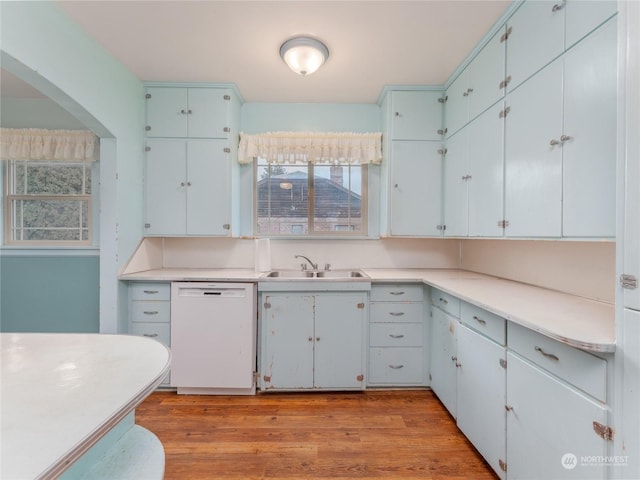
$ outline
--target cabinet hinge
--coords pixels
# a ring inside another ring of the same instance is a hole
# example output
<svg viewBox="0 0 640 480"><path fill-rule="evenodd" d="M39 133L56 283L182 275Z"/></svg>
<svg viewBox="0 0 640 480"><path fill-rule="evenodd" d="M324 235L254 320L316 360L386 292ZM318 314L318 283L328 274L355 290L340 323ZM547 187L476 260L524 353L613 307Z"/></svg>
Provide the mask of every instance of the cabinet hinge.
<svg viewBox="0 0 640 480"><path fill-rule="evenodd" d="M442 231L446 230L446 226L445 224L441 224L436 226L436 229Z"/></svg>
<svg viewBox="0 0 640 480"><path fill-rule="evenodd" d="M437 153L444 156L447 154L448 150L446 148L442 148L437 150Z"/></svg>
<svg viewBox="0 0 640 480"><path fill-rule="evenodd" d="M363 309L365 308L365 304L363 303L358 303L357 306L358 309Z"/></svg>
<svg viewBox="0 0 640 480"><path fill-rule="evenodd" d="M231 100L231 96L229 95L224 95L223 98L225 100Z"/></svg>
<svg viewBox="0 0 640 480"><path fill-rule="evenodd" d="M144 228L151 228L151 224L149 223L145 223L144 226Z"/></svg>
<svg viewBox="0 0 640 480"><path fill-rule="evenodd" d="M151 147L147 146L145 148L145 152L147 152L151 151Z"/></svg>
<svg viewBox="0 0 640 480"><path fill-rule="evenodd" d="M506 77L506 79L501 81L499 85L499 89L503 89L507 87L510 82L512 78L510 75Z"/></svg>
<svg viewBox="0 0 640 480"><path fill-rule="evenodd" d="M265 376L267 375L263 376L263 380L266 382L270 382L271 380L271 376Z"/></svg>
<svg viewBox="0 0 640 480"><path fill-rule="evenodd" d="M151 131L151 126L145 126L145 131Z"/></svg>
<svg viewBox="0 0 640 480"><path fill-rule="evenodd" d="M509 27L506 31L500 38L500 43L504 43L510 36L512 32L512 27Z"/></svg>
<svg viewBox="0 0 640 480"><path fill-rule="evenodd" d="M499 465L500 469L504 472L507 472L507 463L500 459L499 461Z"/></svg>
<svg viewBox="0 0 640 480"><path fill-rule="evenodd" d="M503 228L505 228L509 226L509 221L507 220L502 220L497 222L498 227Z"/></svg>
<svg viewBox="0 0 640 480"><path fill-rule="evenodd" d="M432 376L429 372L428 378L429 376L429 381L432 381Z"/></svg>
<svg viewBox="0 0 640 480"><path fill-rule="evenodd" d="M232 150L228 147L226 147L222 150L226 153L230 153L231 151Z"/></svg>
<svg viewBox="0 0 640 480"><path fill-rule="evenodd" d="M442 129L438 129L437 132L440 135L445 135L448 131L448 129L446 128Z"/></svg>
<svg viewBox="0 0 640 480"><path fill-rule="evenodd" d="M439 98L438 101L439 103L443 103L443 104L447 102L448 98L448 96L444 96L446 97Z"/></svg>
<svg viewBox="0 0 640 480"><path fill-rule="evenodd" d="M501 358L500 360L499 358L499 365L504 369L508 368L507 367L507 361L505 359Z"/></svg>
<svg viewBox="0 0 640 480"><path fill-rule="evenodd" d="M265 302L263 305L265 309L267 309L271 308L271 304L269 302Z"/></svg>
<svg viewBox="0 0 640 480"><path fill-rule="evenodd" d="M623 289L634 289L638 288L638 281L636 276L629 274L621 274L620 277L620 283Z"/></svg>
<svg viewBox="0 0 640 480"><path fill-rule="evenodd" d="M506 107L506 108L500 111L499 114L499 118L506 118L510 111L510 107Z"/></svg>
<svg viewBox="0 0 640 480"><path fill-rule="evenodd" d="M151 99L152 97L152 95L148 93L145 95L145 99Z"/></svg>
<svg viewBox="0 0 640 480"><path fill-rule="evenodd" d="M357 381L361 381L360 382L364 381L364 376L365 375L361 374L357 376Z"/></svg>
<svg viewBox="0 0 640 480"><path fill-rule="evenodd" d="M612 441L614 438L614 432L613 428L605 425L603 425L596 421L593 421L593 428L597 435L606 440Z"/></svg>
<svg viewBox="0 0 640 480"><path fill-rule="evenodd" d="M223 130L225 133L229 133L231 131L230 127L224 127Z"/></svg>
<svg viewBox="0 0 640 480"><path fill-rule="evenodd" d="M230 230L230 226L231 228L230 224L226 223L227 224L223 224L222 227L222 228L226 230Z"/></svg>

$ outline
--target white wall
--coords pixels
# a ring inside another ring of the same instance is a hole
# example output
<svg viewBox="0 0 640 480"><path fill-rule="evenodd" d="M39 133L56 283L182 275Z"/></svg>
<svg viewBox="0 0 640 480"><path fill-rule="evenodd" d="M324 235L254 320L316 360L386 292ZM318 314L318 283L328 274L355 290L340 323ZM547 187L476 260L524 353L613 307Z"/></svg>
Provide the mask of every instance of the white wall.
<svg viewBox="0 0 640 480"><path fill-rule="evenodd" d="M568 293L613 303L615 286L615 242L542 241L538 240L473 240L462 240L461 255L461 268L556 290Z"/></svg>

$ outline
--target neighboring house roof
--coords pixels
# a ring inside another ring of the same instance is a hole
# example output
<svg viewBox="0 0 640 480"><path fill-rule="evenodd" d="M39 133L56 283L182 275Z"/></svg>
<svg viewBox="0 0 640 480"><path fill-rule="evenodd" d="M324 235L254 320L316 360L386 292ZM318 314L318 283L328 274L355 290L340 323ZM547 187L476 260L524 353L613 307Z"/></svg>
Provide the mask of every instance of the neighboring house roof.
<svg viewBox="0 0 640 480"><path fill-rule="evenodd" d="M293 172L264 178L258 181L258 217L308 217L309 213L308 208L309 190L307 173L300 171ZM328 178L314 176L315 206L315 218L351 218L360 216L361 208L361 196L353 192ZM270 212L268 202L269 194L271 199Z"/></svg>

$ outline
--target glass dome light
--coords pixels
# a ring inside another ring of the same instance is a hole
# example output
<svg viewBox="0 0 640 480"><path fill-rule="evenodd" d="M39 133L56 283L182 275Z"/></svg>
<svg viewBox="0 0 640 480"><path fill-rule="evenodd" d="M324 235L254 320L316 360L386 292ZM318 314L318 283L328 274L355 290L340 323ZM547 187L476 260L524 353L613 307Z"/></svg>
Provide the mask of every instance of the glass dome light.
<svg viewBox="0 0 640 480"><path fill-rule="evenodd" d="M303 76L313 73L325 62L329 55L328 48L321 42L315 39L308 37L294 37L284 42L280 48L280 55L288 66L295 72Z"/></svg>

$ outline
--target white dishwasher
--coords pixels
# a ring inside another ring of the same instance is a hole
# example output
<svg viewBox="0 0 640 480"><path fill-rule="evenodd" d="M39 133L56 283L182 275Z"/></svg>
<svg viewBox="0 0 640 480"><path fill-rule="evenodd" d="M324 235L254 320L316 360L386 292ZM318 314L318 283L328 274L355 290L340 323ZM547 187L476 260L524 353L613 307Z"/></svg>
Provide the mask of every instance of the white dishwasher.
<svg viewBox="0 0 640 480"><path fill-rule="evenodd" d="M257 301L255 284L247 283L171 282L171 346L172 352L171 385L177 388L178 394L225 394L248 395L255 394L256 346Z"/></svg>

